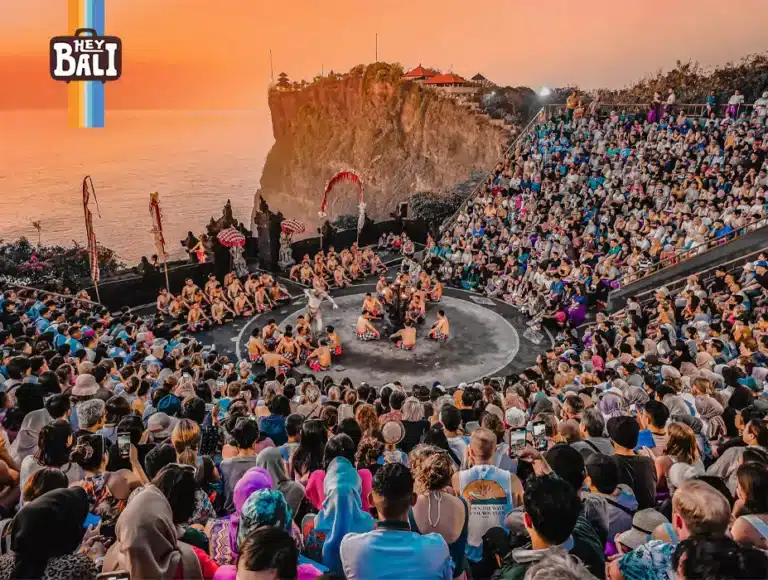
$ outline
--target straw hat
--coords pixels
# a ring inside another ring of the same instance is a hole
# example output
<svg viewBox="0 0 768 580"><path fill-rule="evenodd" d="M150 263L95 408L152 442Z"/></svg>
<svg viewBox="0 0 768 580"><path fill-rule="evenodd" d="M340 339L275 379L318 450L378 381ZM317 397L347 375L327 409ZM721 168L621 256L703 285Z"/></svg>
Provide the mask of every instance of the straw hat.
<svg viewBox="0 0 768 580"><path fill-rule="evenodd" d="M396 445L402 441L405 436L405 429L403 425L400 421L387 421L383 426L381 430L382 436L386 444Z"/></svg>

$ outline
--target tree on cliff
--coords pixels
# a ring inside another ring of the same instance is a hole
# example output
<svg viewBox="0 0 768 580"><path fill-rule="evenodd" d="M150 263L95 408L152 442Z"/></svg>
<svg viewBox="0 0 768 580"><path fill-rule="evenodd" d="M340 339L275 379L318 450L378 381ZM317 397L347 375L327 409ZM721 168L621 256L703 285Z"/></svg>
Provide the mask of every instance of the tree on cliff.
<svg viewBox="0 0 768 580"><path fill-rule="evenodd" d="M428 224L440 223L456 212L461 204L462 197L456 193L446 194L441 194L430 192L420 192L411 195L409 201L412 212L414 217L425 220Z"/></svg>

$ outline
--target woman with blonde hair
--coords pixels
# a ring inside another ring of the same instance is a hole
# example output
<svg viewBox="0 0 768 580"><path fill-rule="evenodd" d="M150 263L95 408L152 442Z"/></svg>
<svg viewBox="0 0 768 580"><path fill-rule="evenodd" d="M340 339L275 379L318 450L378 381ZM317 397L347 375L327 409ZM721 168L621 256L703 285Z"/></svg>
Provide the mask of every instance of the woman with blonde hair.
<svg viewBox="0 0 768 580"><path fill-rule="evenodd" d="M405 430L405 436L399 446L405 453L410 452L420 441L424 433L429 427L429 423L424 417L424 408L421 402L415 397L408 397L403 404L402 409L402 424Z"/></svg>
<svg viewBox="0 0 768 580"><path fill-rule="evenodd" d="M201 468L198 464L198 453L201 437L200 427L196 422L190 419L181 419L174 428L171 435L171 441L177 456L177 463L195 468L197 474ZM215 511L211 502L204 490L198 485L195 491L195 505L193 515L189 522L203 525L210 519L216 517Z"/></svg>
<svg viewBox="0 0 768 580"><path fill-rule="evenodd" d="M412 531L423 534L436 533L440 534L448 545L450 554L454 562L454 578L466 578L466 562L465 555L468 533L469 512L467 504L461 497L457 497L450 492L452 476L455 470L454 463L446 451L430 445L419 445L410 452L409 462L414 481L414 490L418 495L416 503L409 511L409 522Z"/></svg>
<svg viewBox="0 0 768 580"><path fill-rule="evenodd" d="M311 382L303 388L302 404L297 409L297 413L303 415L306 420L319 419L322 406L320 399L321 399L321 393L319 388Z"/></svg>
<svg viewBox="0 0 768 580"><path fill-rule="evenodd" d="M666 426L667 440L663 454L655 459L657 478L659 486L665 481L671 497L675 491L684 481L705 473L704 467L694 431L688 426L682 423L672 422Z"/></svg>
<svg viewBox="0 0 768 580"><path fill-rule="evenodd" d="M177 463L184 465L190 465L196 468L197 462L197 457L201 436L200 427L196 422L190 419L182 419L177 423L172 432L171 436L171 440L177 455Z"/></svg>

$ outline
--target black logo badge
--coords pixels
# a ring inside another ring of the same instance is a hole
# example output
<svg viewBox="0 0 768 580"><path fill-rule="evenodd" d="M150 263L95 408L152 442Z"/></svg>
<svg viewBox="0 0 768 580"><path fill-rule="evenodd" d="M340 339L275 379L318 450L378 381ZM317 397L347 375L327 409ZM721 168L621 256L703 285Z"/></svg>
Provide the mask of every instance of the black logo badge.
<svg viewBox="0 0 768 580"><path fill-rule="evenodd" d="M50 42L50 72L53 79L59 81L97 81L106 82L118 80L122 73L122 42L120 38L113 36L99 36L94 28L77 29L74 36L60 36L52 38ZM88 32L91 36L82 36Z"/></svg>

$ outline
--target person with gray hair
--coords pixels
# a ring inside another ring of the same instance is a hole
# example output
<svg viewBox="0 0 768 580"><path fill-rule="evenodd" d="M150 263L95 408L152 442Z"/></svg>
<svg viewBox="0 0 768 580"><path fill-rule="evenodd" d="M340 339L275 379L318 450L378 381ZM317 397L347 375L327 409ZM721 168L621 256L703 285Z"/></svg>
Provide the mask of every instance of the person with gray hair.
<svg viewBox="0 0 768 580"><path fill-rule="evenodd" d="M607 455L614 455L614 450L609 438L604 436L606 422L602 412L597 408L593 408L584 409L580 422L581 440L572 442L571 446L578 450L585 459L593 453L601 453Z"/></svg>
<svg viewBox="0 0 768 580"><path fill-rule="evenodd" d="M424 433L430 426L429 421L425 420L424 413L424 408L421 402L416 398L413 396L406 398L402 406L402 424L405 429L405 436L399 447L408 454L415 446L419 444Z"/></svg>
<svg viewBox="0 0 768 580"><path fill-rule="evenodd" d="M595 580L596 577L592 575L586 567L575 557L570 555L562 549L552 550L550 554L528 568L524 576L524 580L549 580L553 579L562 580Z"/></svg>
<svg viewBox="0 0 768 580"><path fill-rule="evenodd" d="M402 421L420 421L424 419L424 410L420 401L416 398L411 396L406 399L402 407Z"/></svg>
<svg viewBox="0 0 768 580"><path fill-rule="evenodd" d="M95 433L104 426L106 419L106 406L103 400L97 399L92 399L84 402L77 404L76 411L79 429L77 435L85 434L83 432Z"/></svg>

